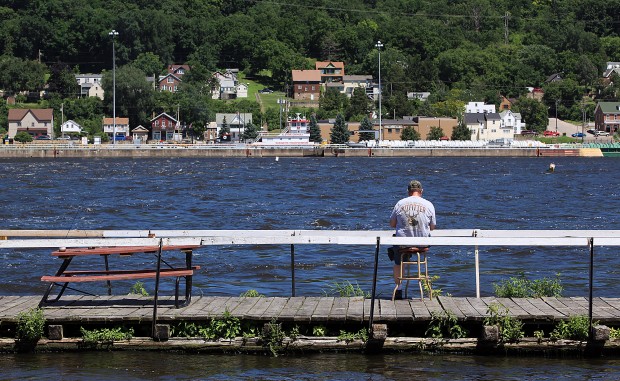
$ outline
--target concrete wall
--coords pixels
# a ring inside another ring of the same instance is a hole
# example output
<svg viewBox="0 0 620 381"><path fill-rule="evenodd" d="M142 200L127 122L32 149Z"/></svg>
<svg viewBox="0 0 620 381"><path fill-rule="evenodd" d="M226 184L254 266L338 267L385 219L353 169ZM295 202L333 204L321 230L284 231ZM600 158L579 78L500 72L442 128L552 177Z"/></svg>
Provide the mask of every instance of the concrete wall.
<svg viewBox="0 0 620 381"><path fill-rule="evenodd" d="M8 146L0 146L0 158L54 158L69 157L100 158L104 157L153 158L181 157L206 158L265 157L365 157L531 157L540 156L539 150L532 148L510 149L503 148L469 149L421 148L411 149L371 148L333 148L327 147L305 148L255 148L191 149L182 147L176 148L144 149L140 148L130 149L114 149L91 147L87 149L69 149L64 147L50 148L37 147L30 145L18 146L14 145ZM545 152L545 156L552 156L549 152Z"/></svg>

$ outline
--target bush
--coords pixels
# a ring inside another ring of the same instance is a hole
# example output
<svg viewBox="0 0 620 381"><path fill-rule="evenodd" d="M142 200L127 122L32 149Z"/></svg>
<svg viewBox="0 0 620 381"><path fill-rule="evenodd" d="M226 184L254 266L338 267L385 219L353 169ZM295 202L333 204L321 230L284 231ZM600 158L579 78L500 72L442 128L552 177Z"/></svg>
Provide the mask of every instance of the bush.
<svg viewBox="0 0 620 381"><path fill-rule="evenodd" d="M18 314L17 319L16 337L19 342L26 343L35 343L43 336L45 324L45 320L42 308L33 308L29 310Z"/></svg>
<svg viewBox="0 0 620 381"><path fill-rule="evenodd" d="M18 133L17 133L14 138L15 141L23 143L30 142L34 141L33 140L33 137L28 133L23 131Z"/></svg>
<svg viewBox="0 0 620 381"><path fill-rule="evenodd" d="M555 329L551 332L550 337L552 340L565 339L578 340L583 341L588 339L590 328L589 318L583 314L578 316L573 316L569 317L568 321L561 321L556 325ZM599 322L593 322L593 325L597 325Z"/></svg>
<svg viewBox="0 0 620 381"><path fill-rule="evenodd" d="M520 273L518 277L511 277L507 280L503 280L499 283L494 283L493 285L496 296L509 298L513 297L520 298L532 297L530 298L551 297L560 297L563 290L560 279L560 274L558 273L554 279L547 277L533 281L527 278L524 273Z"/></svg>
<svg viewBox="0 0 620 381"><path fill-rule="evenodd" d="M487 316L484 321L484 325L491 326L495 325L499 327L500 341L503 342L517 342L524 336L523 325L521 320L509 316L509 309L498 303L491 303L488 307L487 312Z"/></svg>

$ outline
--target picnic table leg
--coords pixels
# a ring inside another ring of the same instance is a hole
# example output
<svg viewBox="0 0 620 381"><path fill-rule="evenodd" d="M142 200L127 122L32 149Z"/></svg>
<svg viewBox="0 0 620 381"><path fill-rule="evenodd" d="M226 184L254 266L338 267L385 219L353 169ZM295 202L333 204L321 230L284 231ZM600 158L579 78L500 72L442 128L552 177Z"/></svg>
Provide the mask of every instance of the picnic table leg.
<svg viewBox="0 0 620 381"><path fill-rule="evenodd" d="M107 273L109 271L109 267L108 256L110 255L103 255L104 257L105 269ZM108 295L112 295L111 281L106 281L106 282L108 290Z"/></svg>
<svg viewBox="0 0 620 381"><path fill-rule="evenodd" d="M163 245L163 240L160 238L157 260L156 275L155 282L154 305L153 309L152 330L152 337L155 337L157 320L158 297L159 287L160 275L161 265L161 261Z"/></svg>
<svg viewBox="0 0 620 381"><path fill-rule="evenodd" d="M65 257L61 265L55 275L56 276L61 276L68 267L74 257ZM48 297L52 290L57 284L52 281L48 287L39 304L39 308L48 301ZM61 289L53 301L58 301L58 300L64 292L68 284L69 283L64 283Z"/></svg>

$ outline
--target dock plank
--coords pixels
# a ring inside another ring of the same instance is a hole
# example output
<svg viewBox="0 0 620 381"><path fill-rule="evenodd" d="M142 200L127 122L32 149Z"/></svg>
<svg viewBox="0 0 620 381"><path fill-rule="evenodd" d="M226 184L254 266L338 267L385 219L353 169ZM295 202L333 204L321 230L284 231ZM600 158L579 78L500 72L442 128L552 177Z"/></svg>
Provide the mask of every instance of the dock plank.
<svg viewBox="0 0 620 381"><path fill-rule="evenodd" d="M487 315L487 311L488 307L487 305L482 299L478 298L466 297L465 300L470 304L473 309L478 315L481 320L483 320Z"/></svg>
<svg viewBox="0 0 620 381"><path fill-rule="evenodd" d="M558 320L563 319L567 316L551 306L547 303L541 298L528 298L527 301L533 306L539 310L541 315L544 319L551 320Z"/></svg>
<svg viewBox="0 0 620 381"><path fill-rule="evenodd" d="M306 322L310 322L320 301L321 297L305 297L302 306L298 309L297 313L294 317L294 321Z"/></svg>
<svg viewBox="0 0 620 381"><path fill-rule="evenodd" d="M360 322L364 320L364 316L369 316L370 309L369 308L370 304L367 305L368 309L369 310L365 311L365 305L363 297L353 297L349 299L349 304L347 310L347 321L358 321Z"/></svg>
<svg viewBox="0 0 620 381"><path fill-rule="evenodd" d="M263 312L262 320L266 320L277 319L288 301L288 298L275 297L272 301L268 308Z"/></svg>
<svg viewBox="0 0 620 381"><path fill-rule="evenodd" d="M417 299L413 299L408 301L411 310L413 314L414 320L431 320L431 313L428 308L424 301Z"/></svg>
<svg viewBox="0 0 620 381"><path fill-rule="evenodd" d="M411 305L408 300L397 300L392 302L396 311L396 319L399 321L412 321L415 319L415 315ZM423 306L422 307L426 310L426 314L428 314L428 310Z"/></svg>
<svg viewBox="0 0 620 381"><path fill-rule="evenodd" d="M556 298L554 297L542 297L542 300L548 305L553 308L558 312L560 316L563 316L563 320L564 319L570 316L575 315L575 313L563 303Z"/></svg>
<svg viewBox="0 0 620 381"><path fill-rule="evenodd" d="M303 304L305 297L290 297L287 301L283 307L279 315L279 320L286 321L293 321L299 310Z"/></svg>
<svg viewBox="0 0 620 381"><path fill-rule="evenodd" d="M348 306L348 298L339 297L335 297L328 319L328 321L346 321Z"/></svg>
<svg viewBox="0 0 620 381"><path fill-rule="evenodd" d="M324 322L329 319L329 315L333 307L334 302L335 298L333 297L321 297L315 309L314 314L311 318L311 321L315 322Z"/></svg>
<svg viewBox="0 0 620 381"><path fill-rule="evenodd" d="M440 304L444 309L444 311L448 312L448 311L454 315L459 319L462 320L466 319L466 316L460 308L458 307L453 298L449 297L438 297L437 299Z"/></svg>
<svg viewBox="0 0 620 381"><path fill-rule="evenodd" d="M392 322L397 321L397 311L395 305L391 300L379 299L375 301L375 307L379 306L378 307L380 311L378 315L375 310L374 318L375 322Z"/></svg>
<svg viewBox="0 0 620 381"><path fill-rule="evenodd" d="M243 315L235 315L243 319L258 320L263 320L266 312L271 304L275 298L268 298L262 297L264 298L256 298L258 299L252 308L244 313Z"/></svg>

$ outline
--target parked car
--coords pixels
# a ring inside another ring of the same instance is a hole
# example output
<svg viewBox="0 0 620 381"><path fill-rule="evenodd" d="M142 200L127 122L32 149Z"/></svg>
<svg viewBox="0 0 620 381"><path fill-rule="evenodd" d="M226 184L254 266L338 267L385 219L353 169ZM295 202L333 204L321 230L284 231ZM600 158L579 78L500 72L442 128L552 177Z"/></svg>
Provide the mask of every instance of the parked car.
<svg viewBox="0 0 620 381"><path fill-rule="evenodd" d="M595 135L600 136L609 136L610 134L609 132L605 131L597 131L597 134Z"/></svg>
<svg viewBox="0 0 620 381"><path fill-rule="evenodd" d="M593 129L588 129L586 132L589 134L593 135L597 135L597 131Z"/></svg>
<svg viewBox="0 0 620 381"><path fill-rule="evenodd" d="M537 132L533 130L522 130L521 133L521 135L537 135Z"/></svg>
<svg viewBox="0 0 620 381"><path fill-rule="evenodd" d="M574 133L570 136L578 138L581 137L585 137L585 134L581 132L576 132L578 133Z"/></svg>
<svg viewBox="0 0 620 381"><path fill-rule="evenodd" d="M560 136L560 133L556 131L545 130L543 134L545 135L543 136Z"/></svg>
<svg viewBox="0 0 620 381"><path fill-rule="evenodd" d="M264 88L260 90L259 89L259 93L265 93L265 94L269 93L273 93L273 90L269 88Z"/></svg>
<svg viewBox="0 0 620 381"><path fill-rule="evenodd" d="M35 140L52 140L50 136L48 135L40 135L36 137Z"/></svg>

